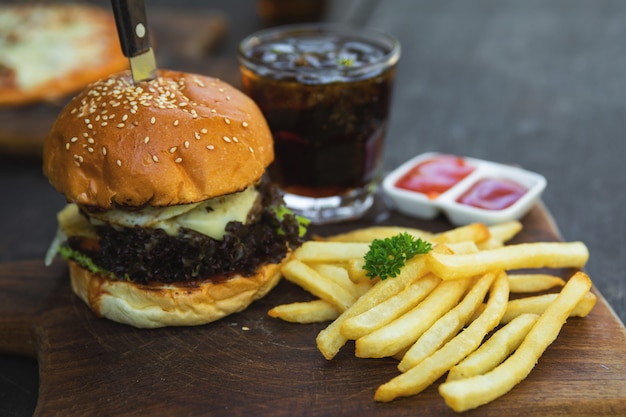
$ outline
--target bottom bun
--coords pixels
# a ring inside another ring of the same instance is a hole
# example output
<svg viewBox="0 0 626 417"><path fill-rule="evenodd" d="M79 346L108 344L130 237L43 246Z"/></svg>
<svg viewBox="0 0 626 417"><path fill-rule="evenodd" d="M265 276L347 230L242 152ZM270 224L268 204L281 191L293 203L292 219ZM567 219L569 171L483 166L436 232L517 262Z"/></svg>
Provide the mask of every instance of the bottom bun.
<svg viewBox="0 0 626 417"><path fill-rule="evenodd" d="M91 272L70 260L69 266L72 291L92 309L97 316L140 328L153 328L171 326L189 326L205 324L243 310L254 301L263 297L278 283L281 277L280 270L281 264L268 264L261 267L254 276L246 277L238 275L218 283L208 281L200 282L196 285L180 286L168 285L140 285L126 281L113 280Z"/></svg>

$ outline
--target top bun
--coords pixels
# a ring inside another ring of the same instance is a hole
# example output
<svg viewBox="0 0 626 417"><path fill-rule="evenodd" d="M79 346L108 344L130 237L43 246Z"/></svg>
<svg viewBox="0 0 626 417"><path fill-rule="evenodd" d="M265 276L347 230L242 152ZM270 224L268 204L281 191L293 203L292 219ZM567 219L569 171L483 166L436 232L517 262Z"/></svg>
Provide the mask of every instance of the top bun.
<svg viewBox="0 0 626 417"><path fill-rule="evenodd" d="M215 78L160 69L155 80L134 84L128 70L94 83L73 98L60 114L45 140L43 151L43 171L57 191L64 194L69 202L106 209L117 207L166 206L192 203L242 190L259 180L274 157L272 137L261 111L249 97L232 86Z"/></svg>

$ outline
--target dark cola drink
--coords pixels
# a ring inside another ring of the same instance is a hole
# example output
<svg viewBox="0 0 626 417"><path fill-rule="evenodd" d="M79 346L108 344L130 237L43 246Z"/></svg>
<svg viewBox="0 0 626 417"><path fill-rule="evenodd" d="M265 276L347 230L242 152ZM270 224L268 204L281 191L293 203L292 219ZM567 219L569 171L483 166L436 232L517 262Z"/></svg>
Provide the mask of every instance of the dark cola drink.
<svg viewBox="0 0 626 417"><path fill-rule="evenodd" d="M253 98L265 115L274 137L276 158L270 169L271 178L286 192L286 203L318 223L332 221L337 219L358 217L371 201L372 190L378 180L395 73L395 64L399 57L399 46L394 39L378 32L331 28L327 26L291 26L268 30L242 43L239 53L244 91Z"/></svg>

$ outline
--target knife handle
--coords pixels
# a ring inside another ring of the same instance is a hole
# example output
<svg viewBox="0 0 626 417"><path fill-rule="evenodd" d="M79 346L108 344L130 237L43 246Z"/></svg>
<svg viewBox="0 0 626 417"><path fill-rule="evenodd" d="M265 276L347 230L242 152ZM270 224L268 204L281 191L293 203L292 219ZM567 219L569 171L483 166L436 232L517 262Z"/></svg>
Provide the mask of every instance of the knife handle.
<svg viewBox="0 0 626 417"><path fill-rule="evenodd" d="M143 53L151 48L144 2L144 0L111 0L122 51L126 57L131 58Z"/></svg>

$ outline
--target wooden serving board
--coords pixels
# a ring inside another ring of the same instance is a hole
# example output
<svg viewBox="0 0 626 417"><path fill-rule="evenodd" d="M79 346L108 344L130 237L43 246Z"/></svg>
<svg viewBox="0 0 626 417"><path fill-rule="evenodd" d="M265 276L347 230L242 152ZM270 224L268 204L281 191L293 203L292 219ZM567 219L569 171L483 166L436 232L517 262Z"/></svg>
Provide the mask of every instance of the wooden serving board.
<svg viewBox="0 0 626 417"><path fill-rule="evenodd" d="M315 339L323 324L307 325L291 324L267 317L267 311L277 304L311 298L303 290L283 280L275 290L243 312L204 326L142 330L97 318L71 291L66 267L61 261L47 268L38 260L0 265L0 351L38 357L41 385L35 416L61 415L154 416L186 415L269 416L450 416L457 415L447 407L437 391L438 382L419 395L386 403L374 403L373 396L376 387L398 374L394 359L371 360L354 358L353 344L345 346L334 360L326 361L316 348ZM623 326L597 291L599 300L591 314L583 319L570 319L555 342L551 345L528 378L503 397L478 409L466 412L466 416L607 416L626 415L626 334ZM523 219L525 229L516 241L556 241L559 235L548 213L539 205ZM393 213L384 223L420 227L435 231L452 227L444 219L423 223ZM334 233L363 225L353 223L316 229L320 233ZM566 276L573 271L558 271Z"/></svg>

